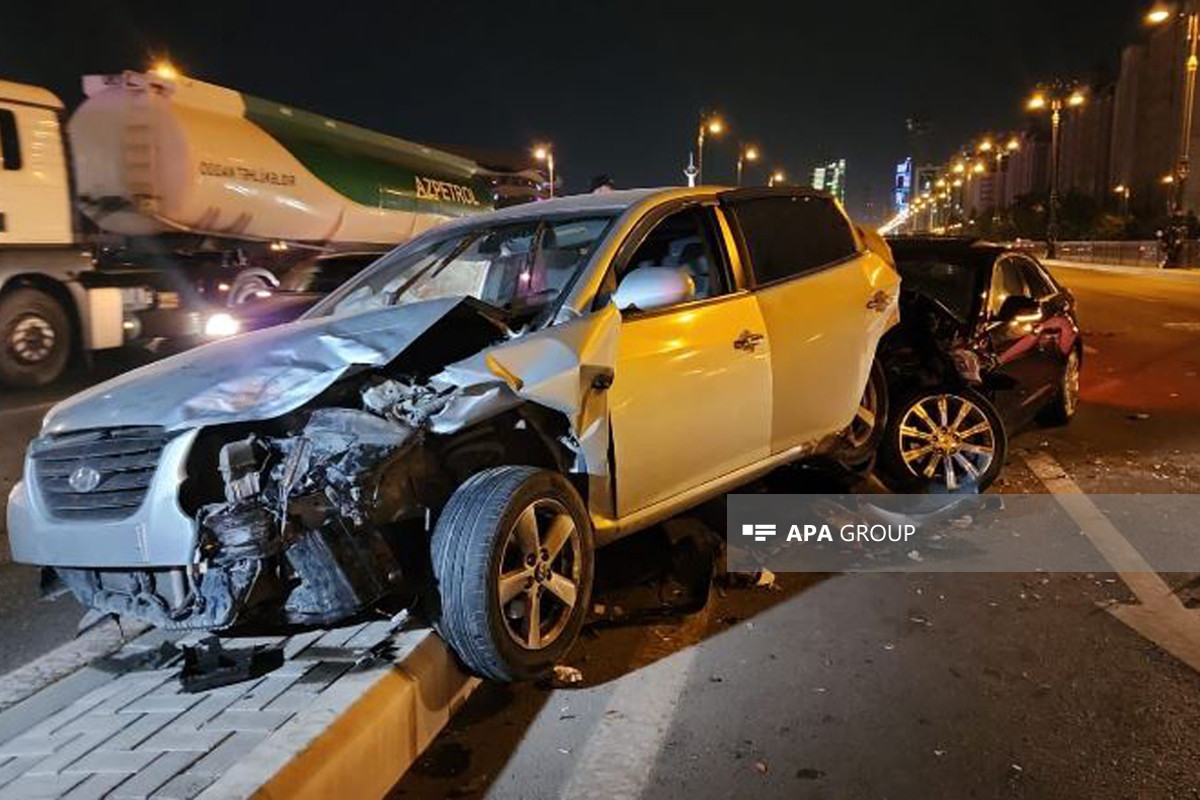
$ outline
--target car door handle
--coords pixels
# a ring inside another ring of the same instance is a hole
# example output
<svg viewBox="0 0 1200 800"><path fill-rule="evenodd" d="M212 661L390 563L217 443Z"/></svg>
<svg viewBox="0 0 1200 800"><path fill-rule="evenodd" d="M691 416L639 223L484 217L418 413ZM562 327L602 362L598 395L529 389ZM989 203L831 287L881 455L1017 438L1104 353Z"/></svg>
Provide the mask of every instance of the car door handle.
<svg viewBox="0 0 1200 800"><path fill-rule="evenodd" d="M877 290L866 303L866 308L874 311L878 313L882 313L887 310L890 304L890 295L886 292L882 290Z"/></svg>
<svg viewBox="0 0 1200 800"><path fill-rule="evenodd" d="M766 339L763 334L744 330L733 343L734 349L748 352L752 352Z"/></svg>

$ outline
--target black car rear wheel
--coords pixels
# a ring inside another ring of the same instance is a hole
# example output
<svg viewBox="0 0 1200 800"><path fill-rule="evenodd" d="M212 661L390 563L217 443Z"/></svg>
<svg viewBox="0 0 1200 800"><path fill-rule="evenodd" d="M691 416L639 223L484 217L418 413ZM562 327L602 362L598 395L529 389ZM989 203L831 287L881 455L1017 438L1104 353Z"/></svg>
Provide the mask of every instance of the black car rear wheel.
<svg viewBox="0 0 1200 800"><path fill-rule="evenodd" d="M990 400L971 389L944 387L916 393L897 405L895 413L889 421L880 447L877 474L887 487L898 492L966 493L981 492L990 486L1001 470L1006 456L1007 440L1002 421Z"/></svg>

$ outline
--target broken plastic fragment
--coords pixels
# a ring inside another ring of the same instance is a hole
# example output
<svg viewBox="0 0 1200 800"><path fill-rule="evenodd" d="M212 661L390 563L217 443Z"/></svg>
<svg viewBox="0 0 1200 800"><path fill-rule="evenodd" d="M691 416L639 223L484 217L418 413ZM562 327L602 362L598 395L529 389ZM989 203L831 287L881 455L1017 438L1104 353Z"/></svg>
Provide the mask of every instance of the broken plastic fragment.
<svg viewBox="0 0 1200 800"><path fill-rule="evenodd" d="M556 665L554 668L554 679L556 683L567 685L577 684L583 682L583 674L579 669L564 665Z"/></svg>

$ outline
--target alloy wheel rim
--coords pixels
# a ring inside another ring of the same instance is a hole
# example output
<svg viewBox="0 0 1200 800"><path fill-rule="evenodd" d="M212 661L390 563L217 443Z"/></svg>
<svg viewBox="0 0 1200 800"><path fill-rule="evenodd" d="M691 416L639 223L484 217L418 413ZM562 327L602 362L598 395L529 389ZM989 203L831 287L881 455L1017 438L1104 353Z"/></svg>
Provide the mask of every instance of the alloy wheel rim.
<svg viewBox="0 0 1200 800"><path fill-rule="evenodd" d="M46 359L52 352L56 342L56 334L52 325L42 317L30 313L16 321L8 335L8 348L19 361L28 364L36 364Z"/></svg>
<svg viewBox="0 0 1200 800"><path fill-rule="evenodd" d="M561 503L554 499L544 498L530 503L519 515L507 534L501 553L496 585L497 599L506 631L515 643L528 650L541 650L553 644L565 630L580 599L578 593L582 575L582 540L574 520Z"/></svg>
<svg viewBox="0 0 1200 800"><path fill-rule="evenodd" d="M898 430L899 448L905 465L912 475L943 484L947 490L952 492L977 481L987 472L995 457L997 439L995 430L986 413L968 398L952 394L940 394L927 397L912 405L902 419Z"/></svg>
<svg viewBox="0 0 1200 800"><path fill-rule="evenodd" d="M878 414L878 392L874 379L868 381L854 418L851 423L847 434L847 438L851 447L858 448L864 446L869 440L876 427Z"/></svg>
<svg viewBox="0 0 1200 800"><path fill-rule="evenodd" d="M1068 416L1072 415L1077 408L1080 388L1080 370L1077 352L1073 351L1069 355L1064 373L1063 384L1063 398L1064 408Z"/></svg>

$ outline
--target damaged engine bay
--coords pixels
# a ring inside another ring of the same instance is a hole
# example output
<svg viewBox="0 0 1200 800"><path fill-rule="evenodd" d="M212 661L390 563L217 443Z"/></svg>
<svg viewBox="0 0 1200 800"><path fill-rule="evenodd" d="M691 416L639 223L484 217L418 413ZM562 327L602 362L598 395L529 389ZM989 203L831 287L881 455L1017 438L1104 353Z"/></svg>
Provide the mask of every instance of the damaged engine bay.
<svg viewBox="0 0 1200 800"><path fill-rule="evenodd" d="M178 503L197 525L196 561L187 568L130 570L57 568L57 573L83 604L106 614L137 617L162 628L249 632L323 626L374 614L389 616L417 601L429 586L429 535L438 511L465 476L508 459L550 468L586 482L580 445L567 415L520 395L521 380L488 362L491 371L470 368L487 348L519 339L494 310L467 299L385 366L352 370L302 407L274 419L203 427L189 454Z"/></svg>

